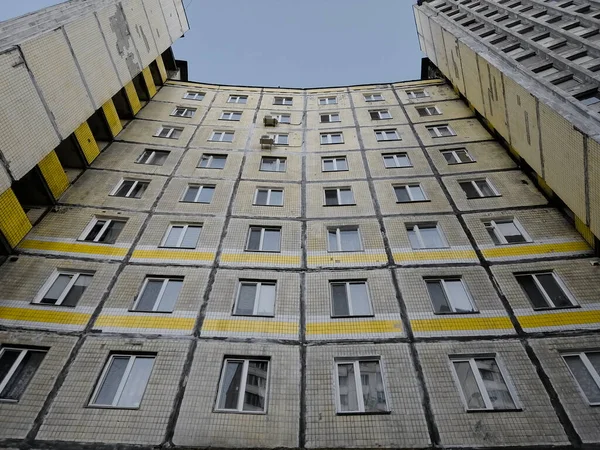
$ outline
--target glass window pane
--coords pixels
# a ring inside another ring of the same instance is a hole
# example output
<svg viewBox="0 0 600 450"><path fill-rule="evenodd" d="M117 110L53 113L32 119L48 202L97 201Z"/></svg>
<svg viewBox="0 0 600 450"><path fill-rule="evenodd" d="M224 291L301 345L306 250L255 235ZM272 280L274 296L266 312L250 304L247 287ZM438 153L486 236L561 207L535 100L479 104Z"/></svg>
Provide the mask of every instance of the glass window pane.
<svg viewBox="0 0 600 450"><path fill-rule="evenodd" d="M422 248L416 232L412 229L408 230L407 229L408 236L411 246L413 249L417 249Z"/></svg>
<svg viewBox="0 0 600 450"><path fill-rule="evenodd" d="M441 248L445 246L445 244L437 227L433 226L421 226L420 229L422 239L426 248Z"/></svg>
<svg viewBox="0 0 600 450"><path fill-rule="evenodd" d="M106 223L106 221L104 220L97 220L95 224L92 227L90 231L86 237L85 236L85 241L93 241L98 235L102 228Z"/></svg>
<svg viewBox="0 0 600 450"><path fill-rule="evenodd" d="M268 171L274 171L275 169L275 164L276 160L272 158L263 158L261 162L261 170Z"/></svg>
<svg viewBox="0 0 600 450"><path fill-rule="evenodd" d="M587 356L590 361L590 362L598 374L600 375L600 352L590 352L585 354L587 355Z"/></svg>
<svg viewBox="0 0 600 450"><path fill-rule="evenodd" d="M387 411L387 405L379 361L361 361L359 364L360 369L363 398L365 412L376 412Z"/></svg>
<svg viewBox="0 0 600 450"><path fill-rule="evenodd" d="M479 193L477 191L470 181L465 181L467 182L463 182L459 183L461 187L465 193L467 197L468 198L476 198L480 197Z"/></svg>
<svg viewBox="0 0 600 450"><path fill-rule="evenodd" d="M454 366L468 409L481 409L485 408L485 404L470 365L468 361L454 361Z"/></svg>
<svg viewBox="0 0 600 450"><path fill-rule="evenodd" d="M58 299L62 294L74 275L72 274L60 274L49 289L40 302L40 303L51 304L55 304Z"/></svg>
<svg viewBox="0 0 600 450"><path fill-rule="evenodd" d="M329 230L328 233L328 247L330 251L341 251L338 247L337 240L337 235L336 230Z"/></svg>
<svg viewBox="0 0 600 450"><path fill-rule="evenodd" d="M198 200L201 203L210 203L212 200L215 188L210 186L204 186L201 191Z"/></svg>
<svg viewBox="0 0 600 450"><path fill-rule="evenodd" d="M440 313L445 313L452 312L444 291L441 282L436 280L437 281L427 281L426 283L427 287L435 312Z"/></svg>
<svg viewBox="0 0 600 450"><path fill-rule="evenodd" d="M91 282L93 276L85 274L80 274L68 293L63 300L61 304L63 306L75 306Z"/></svg>
<svg viewBox="0 0 600 450"><path fill-rule="evenodd" d="M485 196L494 196L495 194L486 180L477 180L479 181L475 181L475 182L481 191L484 197Z"/></svg>
<svg viewBox="0 0 600 450"><path fill-rule="evenodd" d="M494 359L477 359L476 362L477 367L481 375L484 385L494 409L515 409L515 404L502 376L500 369Z"/></svg>
<svg viewBox="0 0 600 450"><path fill-rule="evenodd" d="M218 408L223 409L237 409L239 395L240 393L241 379L243 368L243 362L239 361L227 361L223 375L222 384L219 401Z"/></svg>
<svg viewBox="0 0 600 450"><path fill-rule="evenodd" d="M240 290L238 296L238 300L235 313L241 315L253 315L254 311L254 306L256 295L257 285L254 283L242 283L240 286Z"/></svg>
<svg viewBox="0 0 600 450"><path fill-rule="evenodd" d="M169 231L167 238L164 243L165 248L166 247L173 247L177 246L178 241L182 232L183 232L184 227L182 226L173 226Z"/></svg>
<svg viewBox="0 0 600 450"><path fill-rule="evenodd" d="M148 280L135 308L136 311L152 311L157 299L163 284L164 280L161 279L157 280Z"/></svg>
<svg viewBox="0 0 600 450"><path fill-rule="evenodd" d="M214 156L212 162L211 167L217 169L223 169L225 166L226 161L226 157L220 156Z"/></svg>
<svg viewBox="0 0 600 450"><path fill-rule="evenodd" d="M283 191L277 190L273 190L272 189L271 194L270 204L273 205L279 206L283 205Z"/></svg>
<svg viewBox="0 0 600 450"><path fill-rule="evenodd" d="M342 250L347 251L357 251L361 250L360 240L358 230L352 229L340 229L340 235Z"/></svg>
<svg viewBox="0 0 600 450"><path fill-rule="evenodd" d="M401 167L410 167L411 165L410 161L407 155L403 154L400 154L396 155L398 162L398 166Z"/></svg>
<svg viewBox="0 0 600 450"><path fill-rule="evenodd" d="M454 155L451 151L447 151L449 152L442 152L443 155L446 160L449 164L452 164L457 162Z"/></svg>
<svg viewBox="0 0 600 450"><path fill-rule="evenodd" d="M462 281L458 280L445 280L445 286L451 303L453 307L455 312L470 312L474 310Z"/></svg>
<svg viewBox="0 0 600 450"><path fill-rule="evenodd" d="M352 204L354 203L354 199L352 191L349 189L343 189L341 190L340 191L340 196L341 204Z"/></svg>
<svg viewBox="0 0 600 450"><path fill-rule="evenodd" d="M280 251L280 230L265 230L263 242L263 246L262 250L267 251Z"/></svg>
<svg viewBox="0 0 600 450"><path fill-rule="evenodd" d="M461 162L471 162L472 160L469 155L465 150L457 150L456 153Z"/></svg>
<svg viewBox="0 0 600 450"><path fill-rule="evenodd" d="M532 275L524 275L520 276L516 276L517 280L525 292L527 296L531 302L534 308L545 308L550 306L547 302L545 298L538 288L534 280Z"/></svg>
<svg viewBox="0 0 600 450"><path fill-rule="evenodd" d="M120 398L118 401L117 406L124 407L139 407L149 379L150 377L154 362L154 358L146 357L136 357Z"/></svg>
<svg viewBox="0 0 600 450"><path fill-rule="evenodd" d="M580 357L581 356L572 355L564 357L577 383L590 403L600 403L600 387L597 385L589 371L585 366Z"/></svg>
<svg viewBox="0 0 600 450"><path fill-rule="evenodd" d="M367 290L366 283L350 283L349 286L352 308L352 315L370 315L371 313Z"/></svg>
<svg viewBox="0 0 600 450"><path fill-rule="evenodd" d="M21 350L11 349L4 349L0 357L0 384L8 373L21 352Z"/></svg>
<svg viewBox="0 0 600 450"><path fill-rule="evenodd" d="M121 231L125 227L125 222L121 221L115 221L113 220L105 231L104 236L99 241L109 244L115 243Z"/></svg>
<svg viewBox="0 0 600 450"><path fill-rule="evenodd" d="M396 161L393 155L387 155L389 156L384 156L384 164L386 168L390 168L397 167Z"/></svg>
<svg viewBox="0 0 600 450"><path fill-rule="evenodd" d="M408 186L409 189L413 199L413 201L419 201L424 200L426 199L423 191L422 190L420 186Z"/></svg>
<svg viewBox="0 0 600 450"><path fill-rule="evenodd" d="M101 388L99 390L93 403L99 405L112 405L119 386L128 364L130 358L125 356L117 356L112 358L109 368L102 382Z"/></svg>
<svg viewBox="0 0 600 450"><path fill-rule="evenodd" d="M348 166L347 161L345 158L342 158L337 160L337 170L342 170L340 171L348 170Z"/></svg>
<svg viewBox="0 0 600 450"><path fill-rule="evenodd" d="M525 242L525 239L513 221L505 221L501 222L496 222L496 225L499 231L505 238L509 243L516 243Z"/></svg>
<svg viewBox="0 0 600 450"><path fill-rule="evenodd" d="M132 187L134 183L134 181L130 180L124 180L114 195L117 196L122 197L126 196L126 195Z"/></svg>
<svg viewBox="0 0 600 450"><path fill-rule="evenodd" d="M194 202L199 189L199 187L194 186L190 186L187 190L184 196L183 201L186 202Z"/></svg>
<svg viewBox="0 0 600 450"><path fill-rule="evenodd" d="M326 190L325 193L326 205L338 205L338 203L337 190Z"/></svg>
<svg viewBox="0 0 600 450"><path fill-rule="evenodd" d="M333 316L346 316L350 315L348 303L346 296L346 284L332 284L331 286L333 309Z"/></svg>
<svg viewBox="0 0 600 450"><path fill-rule="evenodd" d="M19 400L41 363L46 353L41 351L28 350L13 375L0 394L0 398L11 400Z"/></svg>
<svg viewBox="0 0 600 450"><path fill-rule="evenodd" d="M333 171L334 169L334 164L333 160L323 160L323 163L324 171Z"/></svg>
<svg viewBox="0 0 600 450"><path fill-rule="evenodd" d="M266 403L265 401L266 397L267 380L268 372L268 364L261 361L248 361L248 374L244 396L243 411L264 411Z"/></svg>
<svg viewBox="0 0 600 450"><path fill-rule="evenodd" d="M166 160L169 154L169 152L155 152L154 159L153 157L152 164L162 166Z"/></svg>
<svg viewBox="0 0 600 450"><path fill-rule="evenodd" d="M256 194L256 204L259 205L265 205L267 204L268 192L267 190L258 190Z"/></svg>
<svg viewBox="0 0 600 450"><path fill-rule="evenodd" d="M341 143L343 142L341 134L335 134L331 136L332 140L332 143Z"/></svg>
<svg viewBox="0 0 600 450"><path fill-rule="evenodd" d="M252 228L250 232L250 235L248 243L248 249L251 250L260 250L260 245L261 229L259 228Z"/></svg>
<svg viewBox="0 0 600 450"><path fill-rule="evenodd" d="M262 315L274 315L274 310L276 291L276 286L272 284L262 284L260 291L260 296L258 300L257 310L257 314Z"/></svg>
<svg viewBox="0 0 600 450"><path fill-rule="evenodd" d="M411 201L406 187L404 186L399 186L394 188L396 195L397 201L400 202L409 202Z"/></svg>
<svg viewBox="0 0 600 450"><path fill-rule="evenodd" d="M196 248L201 231L201 226L188 226L188 227L180 246L183 248L192 248L190 249Z"/></svg>
<svg viewBox="0 0 600 450"><path fill-rule="evenodd" d="M337 364L338 374L339 398L341 411L359 411L357 392L357 389L355 381L354 364Z"/></svg>
<svg viewBox="0 0 600 450"><path fill-rule="evenodd" d="M556 307L561 307L572 306L572 303L568 297L562 289L552 274L538 274L537 277L538 280L543 287L546 292L549 296Z"/></svg>
<svg viewBox="0 0 600 450"><path fill-rule="evenodd" d="M160 312L172 312L177 301L183 284L183 280L169 280L165 289L159 305L157 311Z"/></svg>

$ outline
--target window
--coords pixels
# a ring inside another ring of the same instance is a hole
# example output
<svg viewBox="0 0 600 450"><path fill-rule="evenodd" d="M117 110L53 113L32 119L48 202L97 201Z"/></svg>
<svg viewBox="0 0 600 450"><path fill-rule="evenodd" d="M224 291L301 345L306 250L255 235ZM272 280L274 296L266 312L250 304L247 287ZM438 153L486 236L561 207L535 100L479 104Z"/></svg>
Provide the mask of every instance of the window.
<svg viewBox="0 0 600 450"><path fill-rule="evenodd" d="M202 168L219 169L223 169L225 166L227 155L213 154L203 154L201 158L197 167Z"/></svg>
<svg viewBox="0 0 600 450"><path fill-rule="evenodd" d="M407 90L406 93L408 97L408 98L413 99L424 98L429 97L429 94L423 89L416 89L412 90Z"/></svg>
<svg viewBox="0 0 600 450"><path fill-rule="evenodd" d="M184 95L183 99L188 99L200 101L204 99L205 95L205 93L204 92L194 91L187 91Z"/></svg>
<svg viewBox="0 0 600 450"><path fill-rule="evenodd" d="M279 145L288 145L289 143L289 135L287 134L275 134L274 136L273 134L274 144Z"/></svg>
<svg viewBox="0 0 600 450"><path fill-rule="evenodd" d="M184 202L204 203L208 204L211 203L214 193L215 189L215 185L189 185L181 201Z"/></svg>
<svg viewBox="0 0 600 450"><path fill-rule="evenodd" d="M468 199L490 197L500 196L495 189L487 179L478 179L480 180L459 181L459 184L465 193Z"/></svg>
<svg viewBox="0 0 600 450"><path fill-rule="evenodd" d="M375 130L375 133L377 141L387 141L400 140L400 137L396 129L388 129L384 130Z"/></svg>
<svg viewBox="0 0 600 450"><path fill-rule="evenodd" d="M344 142L343 138L343 134L341 132L337 133L321 133L320 136L320 142L322 145L331 144L340 144Z"/></svg>
<svg viewBox="0 0 600 450"><path fill-rule="evenodd" d="M586 106L590 106L597 105L600 101L600 93L597 91L593 91L595 92L585 94L580 96L576 97L582 104Z"/></svg>
<svg viewBox="0 0 600 450"><path fill-rule="evenodd" d="M110 196L129 198L141 198L143 194L149 185L149 181L130 179L123 179L112 192Z"/></svg>
<svg viewBox="0 0 600 450"><path fill-rule="evenodd" d="M231 143L233 141L234 133L233 131L213 131L209 141L220 142L227 142Z"/></svg>
<svg viewBox="0 0 600 450"><path fill-rule="evenodd" d="M85 273L70 271L58 270L52 275L42 288L34 303L62 306L68 306L72 307L76 306L86 289L89 285L93 277L93 273Z"/></svg>
<svg viewBox="0 0 600 450"><path fill-rule="evenodd" d="M291 115L289 114L272 114L272 116L276 118L278 122L278 123L285 124L290 124L291 122Z"/></svg>
<svg viewBox="0 0 600 450"><path fill-rule="evenodd" d="M366 281L331 281L330 285L332 304L332 317L368 316L373 315Z"/></svg>
<svg viewBox="0 0 600 450"><path fill-rule="evenodd" d="M475 162L471 156L466 149L462 148L456 149L440 150L448 164L452 165L453 164L461 164L466 163Z"/></svg>
<svg viewBox="0 0 600 450"><path fill-rule="evenodd" d="M251 251L280 252L281 228L253 227L250 227L247 243L246 250Z"/></svg>
<svg viewBox="0 0 600 450"><path fill-rule="evenodd" d="M348 171L348 165L347 158L344 156L340 157L326 157L322 158L322 172L335 171Z"/></svg>
<svg viewBox="0 0 600 450"><path fill-rule="evenodd" d="M364 96L365 101L368 102L383 101L384 99L381 93L374 93L372 94L363 94Z"/></svg>
<svg viewBox="0 0 600 450"><path fill-rule="evenodd" d="M16 402L18 401L34 376L46 354L44 350L18 348L14 348L7 346L0 347L0 400Z"/></svg>
<svg viewBox="0 0 600 450"><path fill-rule="evenodd" d="M413 184L415 185L410 185L394 186L394 189L398 203L413 202L422 201L426 201L427 199L423 190L420 184Z"/></svg>
<svg viewBox="0 0 600 450"><path fill-rule="evenodd" d="M436 115L440 115L442 114L440 110L435 106L425 106L421 107L417 107L416 109L418 113L421 117Z"/></svg>
<svg viewBox="0 0 600 450"><path fill-rule="evenodd" d="M248 96L246 95L230 95L227 102L229 103L246 104L248 99Z"/></svg>
<svg viewBox="0 0 600 450"><path fill-rule="evenodd" d="M240 121L242 114L242 112L230 111L223 111L220 117L220 120L236 121Z"/></svg>
<svg viewBox="0 0 600 450"><path fill-rule="evenodd" d="M435 313L459 313L474 312L475 310L472 299L465 286L461 278L424 279Z"/></svg>
<svg viewBox="0 0 600 450"><path fill-rule="evenodd" d="M176 303L183 284L183 278L147 277L144 281L143 285L132 309L139 312L172 312Z"/></svg>
<svg viewBox="0 0 600 450"><path fill-rule="evenodd" d="M274 316L274 310L276 295L276 281L248 281L244 280L239 283L238 293L234 310L234 315L259 316Z"/></svg>
<svg viewBox="0 0 600 450"><path fill-rule="evenodd" d="M354 226L346 226L342 227L336 227L328 228L328 252L353 252L362 250L361 240L358 227Z"/></svg>
<svg viewBox="0 0 600 450"><path fill-rule="evenodd" d="M97 386L93 394L90 403L91 406L95 406L121 408L139 408L142 399L153 368L155 357L152 355L138 355L112 354L109 359L103 371Z"/></svg>
<svg viewBox="0 0 600 450"><path fill-rule="evenodd" d="M342 359L336 361L336 367L337 409L338 413L379 413L388 412L386 397L380 362L378 359L355 360Z"/></svg>
<svg viewBox="0 0 600 450"><path fill-rule="evenodd" d="M288 106L293 104L293 98L291 97L282 97L276 96L275 98L274 96L274 100L273 104L276 105L286 105Z"/></svg>
<svg viewBox="0 0 600 450"><path fill-rule="evenodd" d="M262 412L266 412L268 387L269 363L268 359L226 358L224 363L219 386L217 405L217 410L226 411L248 412L253 413Z"/></svg>
<svg viewBox="0 0 600 450"><path fill-rule="evenodd" d="M158 166L162 166L166 160L170 153L169 151L146 149L137 159L135 162L138 164L154 165Z"/></svg>
<svg viewBox="0 0 600 450"><path fill-rule="evenodd" d="M183 131L183 128L179 128L168 126L161 126L158 130L154 136L155 137L165 138L172 139L178 139Z"/></svg>
<svg viewBox="0 0 600 450"><path fill-rule="evenodd" d="M429 133L432 138L443 137L456 136L456 133L447 125L438 125L436 126L428 126L427 129Z"/></svg>
<svg viewBox="0 0 600 450"><path fill-rule="evenodd" d="M323 123L328 123L341 122L340 115L339 113L331 113L327 114L320 114L320 122Z"/></svg>
<svg viewBox="0 0 600 450"><path fill-rule="evenodd" d="M256 190L254 201L254 205L273 206L283 206L283 189L260 188Z"/></svg>
<svg viewBox="0 0 600 450"><path fill-rule="evenodd" d="M515 244L519 243L530 242L531 240L517 220L513 219L496 219L496 220L483 221L483 223L495 245L510 244Z"/></svg>
<svg viewBox="0 0 600 450"><path fill-rule="evenodd" d="M412 249L435 248L443 248L448 247L447 243L440 229L436 223L423 223L419 224L410 224L406 227L408 236Z"/></svg>
<svg viewBox="0 0 600 450"><path fill-rule="evenodd" d="M279 172L286 172L287 158L263 157L261 158L260 171Z"/></svg>
<svg viewBox="0 0 600 450"><path fill-rule="evenodd" d="M202 229L202 225L186 224L171 224L168 229L164 238L161 244L161 247L181 248L192 249L196 248L200 234Z"/></svg>
<svg viewBox="0 0 600 450"><path fill-rule="evenodd" d="M196 112L196 108L192 108L186 107L178 106L172 111L171 116L181 117L186 118L192 118Z"/></svg>
<svg viewBox="0 0 600 450"><path fill-rule="evenodd" d="M355 205L355 202L353 194L352 189L348 187L349 188L331 188L325 189L325 206Z"/></svg>
<svg viewBox="0 0 600 450"><path fill-rule="evenodd" d="M335 97L323 97L319 98L319 105L328 105L337 104L337 97L333 96Z"/></svg>
<svg viewBox="0 0 600 450"><path fill-rule="evenodd" d="M528 274L515 274L515 277L535 309L571 307L576 305L570 294L562 282L552 271L548 272L543 272Z"/></svg>
<svg viewBox="0 0 600 450"><path fill-rule="evenodd" d="M107 218L94 218L86 228L79 240L109 244L114 244L125 225L126 221L124 220L111 219Z"/></svg>
<svg viewBox="0 0 600 450"><path fill-rule="evenodd" d="M382 120L391 119L392 117L389 111L384 109L381 110L371 110L370 109L369 114L372 120Z"/></svg>
<svg viewBox="0 0 600 450"><path fill-rule="evenodd" d="M600 405L600 351L593 351L591 352L582 352L563 354L562 356L566 363L572 375L575 379L581 391L584 395L590 405Z"/></svg>
<svg viewBox="0 0 600 450"><path fill-rule="evenodd" d="M383 154L384 166L387 168L395 168L412 167L412 164L407 154L408 153L392 153L390 154Z"/></svg>

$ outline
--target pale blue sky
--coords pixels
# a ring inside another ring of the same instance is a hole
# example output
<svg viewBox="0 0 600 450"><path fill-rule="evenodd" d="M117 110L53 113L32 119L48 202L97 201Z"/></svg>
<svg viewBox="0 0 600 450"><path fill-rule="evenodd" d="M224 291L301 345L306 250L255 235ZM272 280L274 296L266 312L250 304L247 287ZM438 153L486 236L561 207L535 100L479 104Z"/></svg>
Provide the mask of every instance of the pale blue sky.
<svg viewBox="0 0 600 450"><path fill-rule="evenodd" d="M418 44L412 10L415 0L185 0L191 30L173 46L176 57L189 61L189 80L228 84L304 87L344 85L399 81L419 78L421 53ZM61 2L57 0L24 0L17 2L4 1L0 12L0 21Z"/></svg>

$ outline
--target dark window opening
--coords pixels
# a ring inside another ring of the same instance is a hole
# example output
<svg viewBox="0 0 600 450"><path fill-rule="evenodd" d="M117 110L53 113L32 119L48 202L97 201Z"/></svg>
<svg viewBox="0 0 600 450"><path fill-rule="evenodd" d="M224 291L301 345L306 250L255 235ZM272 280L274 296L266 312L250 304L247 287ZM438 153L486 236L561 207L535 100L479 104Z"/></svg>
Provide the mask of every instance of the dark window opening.
<svg viewBox="0 0 600 450"><path fill-rule="evenodd" d="M106 118L102 109L101 108L94 112L94 113L87 121L90 128L99 148L101 151L111 142L113 137L107 122Z"/></svg>
<svg viewBox="0 0 600 450"><path fill-rule="evenodd" d="M133 119L134 117L133 113L125 92L125 88L123 88L114 95L112 99L122 124L124 124L125 121Z"/></svg>
<svg viewBox="0 0 600 450"><path fill-rule="evenodd" d="M140 73L132 79L135 89L140 101L145 102L149 101L150 97L147 86L142 73Z"/></svg>
<svg viewBox="0 0 600 450"><path fill-rule="evenodd" d="M156 61L153 61L149 66L153 81L154 81L155 86L162 86L163 82Z"/></svg>
<svg viewBox="0 0 600 450"><path fill-rule="evenodd" d="M44 215L48 208L54 205L55 201L41 173L40 169L37 166L32 169L23 177L12 185L13 192L27 215L31 223L34 224Z"/></svg>

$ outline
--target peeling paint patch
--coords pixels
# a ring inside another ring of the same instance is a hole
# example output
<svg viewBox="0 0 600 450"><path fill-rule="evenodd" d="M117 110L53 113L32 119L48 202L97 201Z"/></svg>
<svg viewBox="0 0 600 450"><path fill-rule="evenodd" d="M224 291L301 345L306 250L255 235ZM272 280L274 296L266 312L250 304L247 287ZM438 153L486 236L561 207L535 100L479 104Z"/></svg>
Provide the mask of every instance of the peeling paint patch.
<svg viewBox="0 0 600 450"><path fill-rule="evenodd" d="M143 28L137 25L136 26L136 30L139 36L143 39L146 49L147 52L150 53L150 48L148 40L144 32Z"/></svg>
<svg viewBox="0 0 600 450"><path fill-rule="evenodd" d="M138 74L141 69L140 65L136 60L133 50L133 43L131 38L129 28L124 13L121 8L117 8L115 15L109 17L110 26L115 35L117 51L126 62L129 72L132 77Z"/></svg>

